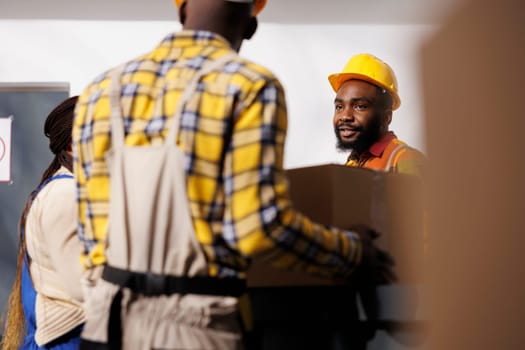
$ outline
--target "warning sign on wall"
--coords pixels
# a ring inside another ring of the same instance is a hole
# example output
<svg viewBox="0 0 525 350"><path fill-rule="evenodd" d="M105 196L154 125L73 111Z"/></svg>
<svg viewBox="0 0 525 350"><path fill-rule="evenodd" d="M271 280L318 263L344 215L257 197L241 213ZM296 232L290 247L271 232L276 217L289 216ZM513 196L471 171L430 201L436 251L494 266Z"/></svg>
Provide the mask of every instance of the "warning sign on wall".
<svg viewBox="0 0 525 350"><path fill-rule="evenodd" d="M11 152L12 124L12 116L7 118L0 118L0 182L11 182Z"/></svg>

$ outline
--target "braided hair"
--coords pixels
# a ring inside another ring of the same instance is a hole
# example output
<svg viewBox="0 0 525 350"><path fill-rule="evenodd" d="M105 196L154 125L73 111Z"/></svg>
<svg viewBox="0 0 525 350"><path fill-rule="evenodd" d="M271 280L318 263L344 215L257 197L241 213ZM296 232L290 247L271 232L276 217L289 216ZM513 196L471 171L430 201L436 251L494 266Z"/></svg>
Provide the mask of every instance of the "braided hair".
<svg viewBox="0 0 525 350"><path fill-rule="evenodd" d="M50 112L46 119L44 126L44 134L49 140L49 147L54 156L52 161L42 175L39 183L31 193L26 201L19 223L19 233L23 231L25 226L27 217L31 204L31 199L36 193L36 189L45 181L49 178L62 166L66 167L70 171L72 171L72 158L71 154L72 134L72 126L75 106L79 96L73 96L63 101ZM13 350L18 349L22 342L26 332L25 321L22 304L21 287L22 268L24 259L26 255L26 244L20 233L19 251L17 263L17 274L9 297L8 306L8 311L2 343L2 350Z"/></svg>
<svg viewBox="0 0 525 350"><path fill-rule="evenodd" d="M64 101L51 111L46 120L44 126L44 134L49 140L49 147L51 151L55 156L53 160L42 176L41 183L49 177L51 176L62 166L66 167L69 171L72 171L72 158L70 153L71 149L72 137L71 133L72 129L74 109L79 96L73 96Z"/></svg>

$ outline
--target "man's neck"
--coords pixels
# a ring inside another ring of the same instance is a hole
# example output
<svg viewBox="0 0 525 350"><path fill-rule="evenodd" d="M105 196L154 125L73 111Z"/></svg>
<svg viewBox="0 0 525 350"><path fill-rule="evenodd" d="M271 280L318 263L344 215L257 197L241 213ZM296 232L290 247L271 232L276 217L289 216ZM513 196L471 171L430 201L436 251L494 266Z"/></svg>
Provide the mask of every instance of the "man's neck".
<svg viewBox="0 0 525 350"><path fill-rule="evenodd" d="M386 131L378 137L372 142L361 148L356 148L352 149L348 159L357 160L361 158L361 156L368 154L372 154L374 156L380 156L388 144L392 139L397 137L390 131Z"/></svg>

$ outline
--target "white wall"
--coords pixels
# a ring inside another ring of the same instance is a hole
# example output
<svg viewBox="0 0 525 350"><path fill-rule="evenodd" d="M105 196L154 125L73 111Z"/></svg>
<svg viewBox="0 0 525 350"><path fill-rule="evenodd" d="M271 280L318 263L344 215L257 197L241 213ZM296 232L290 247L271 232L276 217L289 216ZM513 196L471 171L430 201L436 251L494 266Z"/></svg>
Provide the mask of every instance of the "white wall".
<svg viewBox="0 0 525 350"><path fill-rule="evenodd" d="M286 168L332 162L343 162L346 156L335 151L335 138L332 127L332 114L334 94L327 81L327 75L340 70L351 55L361 52L373 53L390 64L397 74L402 102L401 108L394 113L392 128L401 139L424 151L422 108L417 54L420 43L436 29L431 26L413 25L286 25L262 23L255 37L244 44L241 54L270 68L281 80L286 90L289 112L289 130L285 156ZM169 22L61 21L14 21L2 20L0 24L0 81L5 82L65 81L70 82L72 94L78 94L96 75L112 66L150 50L169 32L180 29L180 24Z"/></svg>

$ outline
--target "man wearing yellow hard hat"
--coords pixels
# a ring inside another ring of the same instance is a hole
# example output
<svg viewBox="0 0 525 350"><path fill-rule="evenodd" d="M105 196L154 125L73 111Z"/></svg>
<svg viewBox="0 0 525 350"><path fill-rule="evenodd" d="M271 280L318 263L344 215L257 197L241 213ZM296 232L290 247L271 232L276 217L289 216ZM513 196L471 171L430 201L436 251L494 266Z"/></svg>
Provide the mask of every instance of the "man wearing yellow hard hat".
<svg viewBox="0 0 525 350"><path fill-rule="evenodd" d="M74 169L79 197L79 235L84 245L82 260L87 272L83 281L86 321L82 334L83 348L161 349L242 349L242 326L239 320L239 302L246 289L246 273L254 256L264 256L267 263L282 268L295 268L331 277L350 278L357 269L371 280L389 281L392 277L391 266L386 254L373 245L370 231L363 228L349 231L314 223L293 208L283 165L284 147L287 128L287 111L282 85L269 70L237 55L243 40L252 37L257 27L256 15L264 7L264 0L176 0L183 30L166 36L152 51L101 74L83 91L77 105L73 129Z"/></svg>
<svg viewBox="0 0 525 350"><path fill-rule="evenodd" d="M425 155L398 139L389 128L392 118L393 111L399 108L401 102L398 92L398 83L393 70L389 65L374 55L362 52L351 57L341 72L329 75L328 79L331 86L335 92L333 124L339 150L351 152L346 163L347 166L390 172L422 176L424 172ZM365 314L373 320L377 312L376 291L372 288L368 288L359 291ZM423 234L426 246L427 236L427 230L423 227ZM342 334L341 341L347 340Z"/></svg>
<svg viewBox="0 0 525 350"><path fill-rule="evenodd" d="M353 167L358 167L385 171L421 175L425 157L421 153L399 140L393 132L389 130L389 125L392 119L392 114L401 104L396 76L389 65L373 55L366 53L352 56L341 72L332 74L327 78L336 94L334 102L334 129L337 139L339 149L351 152L347 161L346 165Z"/></svg>

